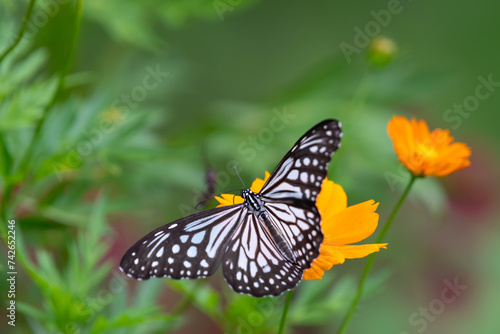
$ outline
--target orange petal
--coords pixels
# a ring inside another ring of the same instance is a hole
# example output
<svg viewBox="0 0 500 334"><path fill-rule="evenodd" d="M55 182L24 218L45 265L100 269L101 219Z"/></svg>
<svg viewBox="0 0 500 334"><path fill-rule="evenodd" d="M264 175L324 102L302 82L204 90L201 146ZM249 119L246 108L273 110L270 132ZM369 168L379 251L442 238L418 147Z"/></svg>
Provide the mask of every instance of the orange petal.
<svg viewBox="0 0 500 334"><path fill-rule="evenodd" d="M386 249L387 243L382 244L377 244L355 245L342 245L335 247L346 259L362 258L372 253L377 252L382 248Z"/></svg>
<svg viewBox="0 0 500 334"><path fill-rule="evenodd" d="M259 193L262 189L263 186L267 180L269 178L270 174L269 172L265 171L265 177L263 180L259 178L256 178L253 182L250 188L254 193Z"/></svg>
<svg viewBox="0 0 500 334"><path fill-rule="evenodd" d="M469 157L470 155L470 150L464 143L453 143L454 138L450 134L449 129L435 129L431 133L425 121L413 119L410 121L403 117L395 116L388 123L387 131L393 143L394 149L400 161L416 176L444 176L470 165Z"/></svg>
<svg viewBox="0 0 500 334"><path fill-rule="evenodd" d="M325 221L330 219L336 214L347 207L347 197L345 192L341 186L335 183L327 178L326 177L323 183L322 182L322 187L316 201L316 205L321 214L322 220Z"/></svg>
<svg viewBox="0 0 500 334"><path fill-rule="evenodd" d="M371 200L355 205L349 207L335 215L332 219L322 221L322 228L325 236L324 241L325 244L338 245L349 244L358 242L370 236L375 230L378 224L379 215L375 211L378 206L379 205L372 200Z"/></svg>
<svg viewBox="0 0 500 334"><path fill-rule="evenodd" d="M219 203L220 204L216 207L221 207L236 204L240 204L244 202L243 198L237 195L231 194L221 194L221 196L215 196L215 198Z"/></svg>
<svg viewBox="0 0 500 334"><path fill-rule="evenodd" d="M322 279L323 275L324 275L324 271L313 263L312 267L308 269L307 269L303 272L303 276L302 279L305 280L311 280Z"/></svg>
<svg viewBox="0 0 500 334"><path fill-rule="evenodd" d="M313 262L311 268L305 270L303 275L303 279L308 280L321 279L323 275L323 271L329 270L333 265L342 264L345 260L343 254L334 248L322 245L320 249L320 255Z"/></svg>

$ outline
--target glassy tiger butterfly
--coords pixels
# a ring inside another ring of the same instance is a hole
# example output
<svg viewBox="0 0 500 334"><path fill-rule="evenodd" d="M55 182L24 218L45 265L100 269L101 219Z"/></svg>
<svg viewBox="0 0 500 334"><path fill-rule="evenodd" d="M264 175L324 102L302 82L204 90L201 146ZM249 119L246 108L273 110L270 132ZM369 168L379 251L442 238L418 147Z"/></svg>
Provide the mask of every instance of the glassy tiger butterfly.
<svg viewBox="0 0 500 334"><path fill-rule="evenodd" d="M152 277L169 277L175 279L191 279L207 277L215 273L221 263L225 280L234 291L258 297L279 295L297 286L304 272L318 256L323 239L320 215L316 207L315 202L327 173L327 167L334 152L339 148L342 135L341 124L338 120L324 120L309 130L299 139L274 170L258 194L246 189L241 192L243 203L206 210L175 221L156 229L142 238L127 251L121 260L120 269L130 277L140 280Z"/></svg>

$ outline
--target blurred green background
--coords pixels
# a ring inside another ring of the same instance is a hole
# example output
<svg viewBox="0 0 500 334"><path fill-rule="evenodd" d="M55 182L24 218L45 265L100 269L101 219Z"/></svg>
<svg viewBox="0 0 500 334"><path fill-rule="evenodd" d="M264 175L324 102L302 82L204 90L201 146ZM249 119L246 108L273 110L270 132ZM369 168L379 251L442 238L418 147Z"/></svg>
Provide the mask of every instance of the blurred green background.
<svg viewBox="0 0 500 334"><path fill-rule="evenodd" d="M231 292L219 273L209 279L196 281L151 280L137 283L118 272L118 263L125 250L141 236L156 227L196 211L194 206L205 197L242 186L231 168L235 165L246 184L272 170L289 148L308 128L326 118L338 118L344 125L343 145L330 166L329 177L344 187L351 205L370 199L378 200L381 225L395 205L408 174L398 163L386 132L387 121L395 114L426 119L431 128L449 128L457 140L468 144L472 150L471 166L446 178L419 180L386 239L390 247L378 254L367 292L351 324L349 333L499 333L500 227L499 133L500 75L500 4L492 1L329 1L182 0L161 1L37 0L24 37L0 62L0 165L2 246L7 240L8 220L16 220L16 327L7 325L8 283L1 279L2 312L1 332L16 333L195 333L275 333L285 298L256 299ZM332 268L321 281L303 281L295 292L287 324L289 333L334 333L349 305L366 259L360 259ZM0 55L14 43L30 0L0 0ZM440 303L442 289L455 280L467 287L450 303ZM398 50L386 55L367 42L377 35L392 39ZM2 247L1 271L7 273L7 246Z"/></svg>

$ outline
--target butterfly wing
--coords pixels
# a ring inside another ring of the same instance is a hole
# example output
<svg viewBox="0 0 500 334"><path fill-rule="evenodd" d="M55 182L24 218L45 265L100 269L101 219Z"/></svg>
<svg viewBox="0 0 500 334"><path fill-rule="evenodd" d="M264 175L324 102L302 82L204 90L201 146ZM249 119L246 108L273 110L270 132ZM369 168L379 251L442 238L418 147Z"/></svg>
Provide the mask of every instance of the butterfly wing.
<svg viewBox="0 0 500 334"><path fill-rule="evenodd" d="M242 220L242 205L238 204L204 211L175 221L151 232L142 238L127 251L121 260L120 269L129 276L140 280L152 277L169 277L175 279L188 278L192 279L210 276L216 271L231 237Z"/></svg>
<svg viewBox="0 0 500 334"><path fill-rule="evenodd" d="M268 231L267 231L263 222L258 219L255 215L248 213L242 223L237 229L230 240L223 258L223 273L226 281L234 291L251 295L256 297L271 296L277 296L287 290L293 289L301 279L303 270L301 267L289 261L282 255Z"/></svg>
<svg viewBox="0 0 500 334"><path fill-rule="evenodd" d="M247 213L243 222L234 233L224 255L222 264L224 276L228 284L236 291L258 297L279 295L285 291L292 289L300 282L304 270L310 267L315 258L319 255L319 249L323 239L321 227L321 217L315 205L316 198L321 189L321 185L326 175L327 167L333 153L338 149L342 135L339 121L328 120L318 124L301 137L278 165L265 184L260 193L269 222L283 237L295 256L295 261L290 261L280 249L263 221L251 213Z"/></svg>
<svg viewBox="0 0 500 334"><path fill-rule="evenodd" d="M341 124L338 120L325 120L312 128L302 136L280 162L264 185L260 193L265 199L270 200L281 201L282 199L287 201L306 200L314 203L321 189L321 185L327 174L327 168L333 154L340 146L340 142L342 137Z"/></svg>
<svg viewBox="0 0 500 334"><path fill-rule="evenodd" d="M222 260L225 279L235 291L259 297L266 296L275 296L295 287L301 279L303 272L319 254L319 247L323 239L320 215L315 205L316 198L321 188L331 156L340 145L341 132L340 123L334 120L328 120L318 124L301 137L279 164L265 184L260 193L269 222L282 236L293 252L296 261L290 261L278 247L266 223L252 213L242 204L212 209L180 219L157 229L142 238L126 252L121 261L120 269L129 276L139 279L167 276L174 279L189 278L199 278L213 275Z"/></svg>
<svg viewBox="0 0 500 334"><path fill-rule="evenodd" d="M264 205L269 218L273 225L280 233L290 248L295 258L295 263L300 266L303 270L310 268L312 263L319 256L319 249L323 240L323 235L321 227L321 217L316 206L307 205L310 203L303 203L303 205L293 205L275 202L273 203L265 203Z"/></svg>
<svg viewBox="0 0 500 334"><path fill-rule="evenodd" d="M327 168L333 154L340 146L342 134L340 121L332 120L326 120L316 125L300 138L278 165L263 187L260 194L269 218L272 224L281 234L294 254L296 262L304 269L309 268L314 260L319 254L319 248L323 240L323 236L321 228L321 217L315 205L317 196L321 190L321 186L327 174Z"/></svg>

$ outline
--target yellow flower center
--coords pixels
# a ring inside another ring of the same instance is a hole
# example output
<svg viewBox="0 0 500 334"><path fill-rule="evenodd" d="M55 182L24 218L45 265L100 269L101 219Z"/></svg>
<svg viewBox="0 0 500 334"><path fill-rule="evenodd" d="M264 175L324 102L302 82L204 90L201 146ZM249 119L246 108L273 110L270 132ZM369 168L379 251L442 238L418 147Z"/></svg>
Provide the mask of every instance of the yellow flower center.
<svg viewBox="0 0 500 334"><path fill-rule="evenodd" d="M416 148L416 154L422 156L423 160L430 160L435 158L439 155L437 150L436 149L435 145L432 144L428 142L426 143L417 143Z"/></svg>

